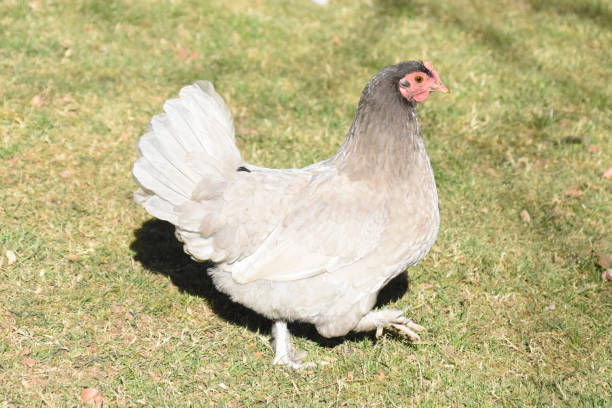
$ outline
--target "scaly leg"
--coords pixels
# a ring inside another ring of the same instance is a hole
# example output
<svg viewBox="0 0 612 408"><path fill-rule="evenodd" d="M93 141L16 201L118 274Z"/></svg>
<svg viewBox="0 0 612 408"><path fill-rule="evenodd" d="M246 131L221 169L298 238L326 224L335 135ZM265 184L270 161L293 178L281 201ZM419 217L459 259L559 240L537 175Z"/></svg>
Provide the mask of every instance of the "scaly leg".
<svg viewBox="0 0 612 408"><path fill-rule="evenodd" d="M392 309L383 309L381 310L371 311L362 318L353 330L356 331L365 331L376 330L376 336L379 337L382 333L383 329L389 327L393 328L407 335L410 339L418 341L421 337L415 332L425 330L425 328L417 324L410 319L403 316L404 311Z"/></svg>
<svg viewBox="0 0 612 408"><path fill-rule="evenodd" d="M287 323L284 321L275 321L272 329L273 343L275 350L275 357L272 364L279 365L283 365L294 369L298 369L316 365L313 363L301 363L302 359L306 356L306 352L300 352L296 353L293 349L290 339L290 334L287 327Z"/></svg>

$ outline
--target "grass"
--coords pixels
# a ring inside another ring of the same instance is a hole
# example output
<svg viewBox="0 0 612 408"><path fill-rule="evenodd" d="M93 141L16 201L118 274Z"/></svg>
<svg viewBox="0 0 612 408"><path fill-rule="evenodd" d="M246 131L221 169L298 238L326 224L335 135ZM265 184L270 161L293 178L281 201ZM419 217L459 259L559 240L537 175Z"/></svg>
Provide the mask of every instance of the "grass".
<svg viewBox="0 0 612 408"><path fill-rule="evenodd" d="M612 182L601 175L612 163L612 4L604 0L404 1L400 0L334 1L322 8L306 0L291 2L273 0L214 2L112 0L4 0L0 5L0 305L0 406L79 406L81 388L101 389L107 406L399 406L612 407L612 284L602 281L596 253L612 255ZM441 234L429 255L390 288L385 300L395 307L410 307L415 320L429 328L420 345L389 333L377 340L368 334L324 341L307 326L296 325L296 340L312 360L330 363L297 373L272 367L268 340L270 323L217 294L201 266L186 258L167 224L153 220L130 199L135 186L129 170L136 157L135 144L151 116L161 111L162 102L196 79L211 79L230 106L235 119L239 146L245 160L270 167L301 167L330 156L344 139L363 85L382 67L404 59L430 59L453 94L431 96L419 109L421 124L436 173L442 211ZM6 251L14 253L17 261L10 263Z"/></svg>

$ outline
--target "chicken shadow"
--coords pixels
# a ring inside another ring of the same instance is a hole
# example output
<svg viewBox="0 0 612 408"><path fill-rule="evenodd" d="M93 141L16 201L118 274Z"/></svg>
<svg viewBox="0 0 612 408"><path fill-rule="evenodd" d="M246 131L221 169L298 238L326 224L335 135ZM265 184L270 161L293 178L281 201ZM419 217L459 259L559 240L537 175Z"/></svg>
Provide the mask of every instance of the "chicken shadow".
<svg viewBox="0 0 612 408"><path fill-rule="evenodd" d="M271 333L272 321L238 303L233 302L230 297L218 291L206 271L214 265L210 262L197 262L192 260L183 250L182 244L175 238L173 225L167 222L156 219L152 219L143 223L141 227L134 232L135 240L131 243L130 248L134 253L134 259L140 263L146 269L156 274L160 274L167 277L180 291L206 299L209 306L218 316L234 324L247 327L251 331L267 334ZM374 333L351 333L343 337L329 339L320 336L312 324L302 323L292 323L288 326L294 336L302 337L315 342L324 347L333 347L348 340L360 340L367 337L374 338ZM391 281L378 295L376 307L380 307L400 299L408 289L408 281L407 276L404 272Z"/></svg>

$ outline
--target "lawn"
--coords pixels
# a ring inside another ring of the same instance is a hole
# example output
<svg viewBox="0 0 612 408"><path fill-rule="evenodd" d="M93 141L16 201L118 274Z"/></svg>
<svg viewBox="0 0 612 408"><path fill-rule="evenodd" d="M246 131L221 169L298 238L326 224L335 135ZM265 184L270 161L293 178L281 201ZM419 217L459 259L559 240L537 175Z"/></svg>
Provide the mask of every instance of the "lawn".
<svg viewBox="0 0 612 408"><path fill-rule="evenodd" d="M411 0L332 0L324 7L305 0L270 0L218 2L175 0L2 0L0 10L0 407L79 406L83 388L101 390L105 406L354 407L597 407L612 406L612 284L601 277L612 251L612 181L603 175L612 164L612 3L602 0ZM377 340L372 333L325 340L308 325L292 325L296 342L318 366L296 372L271 365L270 322L216 293L202 265L191 261L174 238L172 227L151 217L131 199L136 186L129 171L137 155L135 144L150 119L183 86L201 78L211 80L229 105L235 120L237 142L246 161L269 167L301 167L331 156L344 140L363 86L383 66L409 59L430 59L453 93L433 95L419 107L420 124L436 175L441 207L440 236L428 256L387 287L379 302L408 310L411 317L429 329L418 344L389 331Z"/></svg>

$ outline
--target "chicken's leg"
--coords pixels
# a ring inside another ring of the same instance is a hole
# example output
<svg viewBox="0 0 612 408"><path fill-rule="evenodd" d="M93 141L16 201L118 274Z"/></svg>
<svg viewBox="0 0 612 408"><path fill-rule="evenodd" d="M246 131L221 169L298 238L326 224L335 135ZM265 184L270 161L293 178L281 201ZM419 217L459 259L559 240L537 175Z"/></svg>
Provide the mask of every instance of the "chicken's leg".
<svg viewBox="0 0 612 408"><path fill-rule="evenodd" d="M413 340L420 341L420 336L415 332L425 330L425 328L417 324L410 319L403 316L404 311L392 309L384 309L380 310L371 311L362 318L353 330L356 331L368 331L376 329L376 333L377 337L381 335L384 328L391 327L405 334Z"/></svg>
<svg viewBox="0 0 612 408"><path fill-rule="evenodd" d="M287 327L287 322L278 320L274 322L274 325L272 329L273 343L275 350L275 357L272 364L279 365L284 365L291 368L296 369L313 366L316 364L312 363L301 363L302 359L307 355L303 352L295 352L290 340L290 334Z"/></svg>

